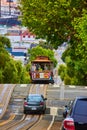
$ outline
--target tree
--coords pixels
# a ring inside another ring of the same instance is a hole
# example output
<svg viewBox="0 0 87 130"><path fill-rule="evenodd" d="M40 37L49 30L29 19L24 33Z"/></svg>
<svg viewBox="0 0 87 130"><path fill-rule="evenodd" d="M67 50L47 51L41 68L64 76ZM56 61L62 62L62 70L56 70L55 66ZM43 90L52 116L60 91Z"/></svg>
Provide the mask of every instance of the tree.
<svg viewBox="0 0 87 130"><path fill-rule="evenodd" d="M40 40L39 44L42 48L49 49L53 50L53 45L51 44L47 44L47 42L41 41Z"/></svg>
<svg viewBox="0 0 87 130"><path fill-rule="evenodd" d="M39 46L38 46L36 47L35 47L31 50L29 50L30 57L30 61L34 60L37 56L45 56L49 57L49 59L53 61L54 64L54 68L57 64L57 61L54 57L54 52L52 50L43 48Z"/></svg>
<svg viewBox="0 0 87 130"><path fill-rule="evenodd" d="M20 8L22 13L22 17L21 17L23 25L29 28L29 30L35 33L37 37L46 39L47 41L47 43L54 44L52 45L56 48L62 43L66 40L68 40L69 35L70 36L73 44L75 37L74 38L75 31L73 27L71 22L73 21L75 17L81 17L82 11L82 9L87 7L87 1L85 0L75 0L73 3L73 0L45 0L47 1L41 0L25 0L21 0L21 6Z"/></svg>
<svg viewBox="0 0 87 130"><path fill-rule="evenodd" d="M87 17L87 10L86 12L87 4L87 0L78 0L72 1L74 0L45 0L47 1L41 0L21 0L21 4L20 8L22 13L22 17L21 17L23 25L29 28L29 30L36 34L37 38L41 38L46 39L46 40L49 45L52 44L56 49L62 42L67 41L68 41L69 47L63 55L63 58L66 63L66 71L61 73L63 80L67 83L69 80L69 83L79 85L87 85L87 53L87 37L86 39L87 33L87 23L86 25ZM30 60L33 60L35 56L41 54L40 51L44 54L47 55L47 53L45 50L43 53L42 49L39 51L38 47L37 50L32 51L31 55L32 55ZM53 58L52 52L50 51L49 53L51 58ZM65 80L64 78L65 75Z"/></svg>
<svg viewBox="0 0 87 130"><path fill-rule="evenodd" d="M4 59L2 60L0 60L0 68L4 69L4 68L6 64L6 62L9 62L10 58L10 56L6 50L5 50L4 46L0 41L0 59Z"/></svg>
<svg viewBox="0 0 87 130"><path fill-rule="evenodd" d="M6 44L9 48L9 44L6 43L10 43L5 41L7 40L1 40L0 45L0 59L3 59L1 60L0 61L0 83L19 83L17 84L24 83L30 83L30 81L29 72L25 69L27 68L23 67L21 62L19 61L17 61L13 60L13 59L6 50L5 48Z"/></svg>
<svg viewBox="0 0 87 130"><path fill-rule="evenodd" d="M6 62L6 67L5 65L3 73L4 77L4 83L18 83L17 72L16 66L15 65L13 61L13 60L8 61L10 62Z"/></svg>
<svg viewBox="0 0 87 130"><path fill-rule="evenodd" d="M11 44L9 39L4 36L1 36L0 34L0 41L4 47L11 47Z"/></svg>
<svg viewBox="0 0 87 130"><path fill-rule="evenodd" d="M4 79L2 72L3 74L3 70L1 68L0 71L0 83L3 83L3 77Z"/></svg>
<svg viewBox="0 0 87 130"><path fill-rule="evenodd" d="M53 0L55 1L50 0L46 1L40 0L31 0L33 1L29 0L22 0L21 3L22 19L23 25L27 26L28 27L30 31L34 32L37 36L37 37L46 39L48 43L53 44L55 46L59 46L57 45L61 44L61 40L63 43L64 39L64 34L66 31L67 30L63 27L61 27L61 25L63 26L65 20L66 22L66 17L68 16L66 11L69 6L69 2L66 2L66 0L60 1L62 0Z"/></svg>
<svg viewBox="0 0 87 130"><path fill-rule="evenodd" d="M63 60L65 61L67 66L66 71L68 76L66 76L65 75L67 81L67 77L68 77L68 80L70 77L71 84L78 85L87 85L87 21L86 23L87 19L87 11L83 9L83 11L81 12L83 12L81 17L77 18L76 17L72 23L73 26L76 33L73 35L75 36L77 40L73 41L73 44L70 44L68 49L64 52L63 56Z"/></svg>

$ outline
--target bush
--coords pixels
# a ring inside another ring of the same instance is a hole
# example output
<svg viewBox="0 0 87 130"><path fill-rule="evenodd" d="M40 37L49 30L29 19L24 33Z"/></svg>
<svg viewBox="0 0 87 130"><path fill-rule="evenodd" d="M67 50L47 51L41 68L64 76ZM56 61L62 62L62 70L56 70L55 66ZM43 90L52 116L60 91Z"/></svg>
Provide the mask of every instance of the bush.
<svg viewBox="0 0 87 130"><path fill-rule="evenodd" d="M58 73L60 76L63 71L65 74L66 68L66 66L62 64L62 66L61 64L58 69Z"/></svg>
<svg viewBox="0 0 87 130"><path fill-rule="evenodd" d="M67 75L65 75L64 80L65 85L70 85L71 83L71 78Z"/></svg>
<svg viewBox="0 0 87 130"><path fill-rule="evenodd" d="M65 73L63 72L61 72L60 76L63 82L65 75Z"/></svg>

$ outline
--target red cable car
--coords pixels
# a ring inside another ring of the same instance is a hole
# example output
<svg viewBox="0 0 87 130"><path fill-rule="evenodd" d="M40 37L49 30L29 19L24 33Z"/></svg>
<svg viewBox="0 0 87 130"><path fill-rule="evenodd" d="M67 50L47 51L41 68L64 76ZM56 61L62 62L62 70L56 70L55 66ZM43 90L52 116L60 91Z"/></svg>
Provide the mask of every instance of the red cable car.
<svg viewBox="0 0 87 130"><path fill-rule="evenodd" d="M38 83L36 82L41 83L44 81L46 83L52 83L53 84L54 83L53 74L53 70L54 66L52 61L46 56L37 56L39 57L35 57L37 58L30 63L32 64L31 67L30 74L32 83Z"/></svg>

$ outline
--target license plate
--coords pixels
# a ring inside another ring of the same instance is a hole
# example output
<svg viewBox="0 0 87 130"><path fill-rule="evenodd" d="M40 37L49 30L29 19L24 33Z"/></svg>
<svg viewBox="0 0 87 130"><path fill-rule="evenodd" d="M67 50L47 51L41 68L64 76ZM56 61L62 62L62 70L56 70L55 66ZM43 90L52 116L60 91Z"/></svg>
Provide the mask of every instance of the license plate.
<svg viewBox="0 0 87 130"><path fill-rule="evenodd" d="M36 107L33 107L32 110L36 110Z"/></svg>

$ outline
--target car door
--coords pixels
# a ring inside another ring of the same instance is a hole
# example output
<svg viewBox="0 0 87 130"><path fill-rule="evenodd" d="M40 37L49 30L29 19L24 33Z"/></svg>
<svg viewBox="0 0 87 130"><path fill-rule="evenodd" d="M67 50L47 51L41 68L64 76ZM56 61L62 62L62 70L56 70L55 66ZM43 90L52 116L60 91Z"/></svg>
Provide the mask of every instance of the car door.
<svg viewBox="0 0 87 130"><path fill-rule="evenodd" d="M76 102L73 114L73 118L75 123L75 130L87 130L87 99L78 99L80 100L76 100L78 101Z"/></svg>

